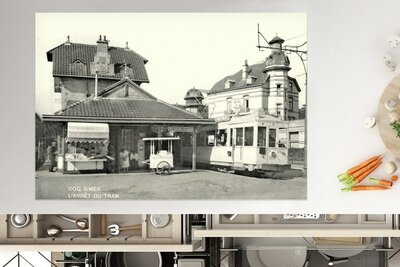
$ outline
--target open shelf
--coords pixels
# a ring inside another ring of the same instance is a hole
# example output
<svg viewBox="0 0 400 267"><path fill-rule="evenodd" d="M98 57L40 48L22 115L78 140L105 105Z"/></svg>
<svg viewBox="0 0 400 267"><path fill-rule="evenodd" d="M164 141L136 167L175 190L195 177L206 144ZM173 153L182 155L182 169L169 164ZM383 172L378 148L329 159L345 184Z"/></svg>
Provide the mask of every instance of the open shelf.
<svg viewBox="0 0 400 267"><path fill-rule="evenodd" d="M25 226L20 228L14 226L11 222L11 214L7 214L9 215L6 215L7 234L6 238L26 239L30 239L34 237L34 220L33 215L29 214L30 219L29 217L30 222Z"/></svg>
<svg viewBox="0 0 400 267"><path fill-rule="evenodd" d="M96 239L110 241L110 242L133 241L141 240L143 236L143 220L142 215L138 214L133 215L119 214L109 214L111 215L91 215L91 221L90 219L91 229L91 238L92 240ZM142 230L122 230L119 235L115 236L110 234L108 226L112 224L118 224L121 228L138 224L142 225ZM105 218L101 217L105 216Z"/></svg>
<svg viewBox="0 0 400 267"><path fill-rule="evenodd" d="M284 219L282 214L240 214L231 219L233 215L229 214L227 215L213 215L212 223L214 229L281 229L289 228L308 229L314 228L329 229L350 229L354 228L369 229L390 229L392 226L392 218L390 215L380 214L358 215L359 214L342 214L338 215L334 214L321 214L317 219Z"/></svg>
<svg viewBox="0 0 400 267"><path fill-rule="evenodd" d="M40 239L46 239L55 241L60 240L80 241L89 239L89 234L90 228L86 231L63 232L59 237L50 237L47 233L48 227L53 225L58 227L64 230L67 229L76 229L74 223L70 222L58 217L57 215L49 214L47 215L37 215L36 223L37 227L37 237L40 241ZM89 220L89 214L74 214L72 215L68 214L67 217L75 220L82 218Z"/></svg>

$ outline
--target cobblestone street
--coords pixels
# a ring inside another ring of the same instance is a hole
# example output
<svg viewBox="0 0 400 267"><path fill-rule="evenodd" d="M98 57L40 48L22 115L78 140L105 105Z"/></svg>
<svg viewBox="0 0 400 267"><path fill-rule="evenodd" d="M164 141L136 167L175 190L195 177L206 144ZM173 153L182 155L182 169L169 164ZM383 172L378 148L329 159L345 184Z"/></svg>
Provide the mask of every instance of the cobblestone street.
<svg viewBox="0 0 400 267"><path fill-rule="evenodd" d="M36 173L36 199L136 199L140 200L163 199L173 200L178 199L222 199L240 200L245 199L306 199L307 180L302 177L280 180L257 178L225 173L202 170L194 172L188 171L176 171L170 175L162 176L150 173L106 174L67 175L60 173L53 173L46 171L40 171Z"/></svg>

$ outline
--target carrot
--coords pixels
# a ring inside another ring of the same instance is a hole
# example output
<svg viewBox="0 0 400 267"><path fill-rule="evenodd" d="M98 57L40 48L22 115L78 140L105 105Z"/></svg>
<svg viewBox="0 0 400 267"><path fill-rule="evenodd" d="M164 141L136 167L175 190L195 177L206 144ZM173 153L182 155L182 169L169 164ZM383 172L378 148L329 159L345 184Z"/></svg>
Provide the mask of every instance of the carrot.
<svg viewBox="0 0 400 267"><path fill-rule="evenodd" d="M378 155L376 156L375 156L353 167L348 170L347 169L347 174L352 175L359 170L368 165L382 156L383 155Z"/></svg>
<svg viewBox="0 0 400 267"><path fill-rule="evenodd" d="M383 154L376 156L375 156L361 163L356 166L351 168L346 172L339 175L338 174L338 178L343 184L352 186L359 182L355 181L357 180L355 179L361 176L367 171L375 166L375 163L379 162L382 159L383 155ZM363 179L366 177L362 178Z"/></svg>
<svg viewBox="0 0 400 267"><path fill-rule="evenodd" d="M381 165L382 162L379 158L379 161L375 162L373 163L375 164L371 164L366 167L363 168L364 172L362 173L360 172L357 177L353 176L348 176L345 178L344 176L341 180L341 182L345 184L347 187L351 187L359 183L363 180L371 173Z"/></svg>
<svg viewBox="0 0 400 267"><path fill-rule="evenodd" d="M378 158L374 160L367 165L358 170L351 175L352 176L355 178L356 178L360 176L364 173L370 169L377 163L381 161L381 160L378 156Z"/></svg>
<svg viewBox="0 0 400 267"><path fill-rule="evenodd" d="M393 175L391 178L392 181L397 181L398 180L398 176L397 175Z"/></svg>
<svg viewBox="0 0 400 267"><path fill-rule="evenodd" d="M388 187L392 187L393 183L392 181L385 180L383 179L369 178L370 181L376 184Z"/></svg>
<svg viewBox="0 0 400 267"><path fill-rule="evenodd" d="M371 173L379 167L382 163L382 162L380 159L379 161L369 168L362 174L355 179L355 182L358 183L359 183L364 179Z"/></svg>
<svg viewBox="0 0 400 267"><path fill-rule="evenodd" d="M385 190L389 189L389 188L382 186L354 186L352 187L343 188L342 190L343 192L354 191L361 191L378 190Z"/></svg>

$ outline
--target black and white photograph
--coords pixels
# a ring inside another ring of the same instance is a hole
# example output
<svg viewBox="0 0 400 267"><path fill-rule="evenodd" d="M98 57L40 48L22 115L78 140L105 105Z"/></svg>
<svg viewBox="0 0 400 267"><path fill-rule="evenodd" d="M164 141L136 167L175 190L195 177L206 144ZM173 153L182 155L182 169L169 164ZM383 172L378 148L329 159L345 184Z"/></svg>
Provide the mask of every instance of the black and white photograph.
<svg viewBox="0 0 400 267"><path fill-rule="evenodd" d="M141 200L257 200L297 199L307 199L307 136L306 132L307 108L307 13L36 13L35 34L35 169L36 199Z"/></svg>

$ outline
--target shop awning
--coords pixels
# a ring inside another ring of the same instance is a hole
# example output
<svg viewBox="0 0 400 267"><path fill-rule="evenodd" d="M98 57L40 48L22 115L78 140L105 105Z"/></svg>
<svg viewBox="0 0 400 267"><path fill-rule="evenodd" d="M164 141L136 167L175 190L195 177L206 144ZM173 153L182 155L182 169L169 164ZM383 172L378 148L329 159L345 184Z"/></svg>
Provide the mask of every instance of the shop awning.
<svg viewBox="0 0 400 267"><path fill-rule="evenodd" d="M67 131L67 141L70 142L107 142L109 139L109 128L108 124L104 123L84 123L68 122Z"/></svg>

